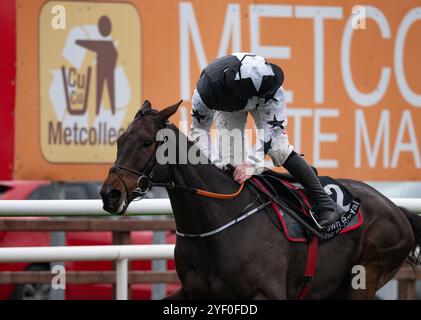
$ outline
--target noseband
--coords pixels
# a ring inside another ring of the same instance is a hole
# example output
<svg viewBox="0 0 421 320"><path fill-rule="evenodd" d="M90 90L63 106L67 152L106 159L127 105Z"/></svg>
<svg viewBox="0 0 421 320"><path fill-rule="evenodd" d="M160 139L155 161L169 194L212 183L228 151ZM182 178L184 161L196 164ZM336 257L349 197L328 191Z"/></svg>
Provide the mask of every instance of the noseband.
<svg viewBox="0 0 421 320"><path fill-rule="evenodd" d="M120 165L114 164L110 169L109 173L115 173L123 185L126 192L126 201L125 206L128 206L131 200L138 198L140 200L148 192L150 188L154 185L152 181L153 174L153 170L155 167L157 162L156 155L157 150L161 144L162 145L163 141L156 142L155 148L153 153L144 167L141 171L133 169ZM123 170L131 173L137 176L136 189L130 192L125 181L119 172L121 170ZM131 195L135 196L131 199L129 198Z"/></svg>

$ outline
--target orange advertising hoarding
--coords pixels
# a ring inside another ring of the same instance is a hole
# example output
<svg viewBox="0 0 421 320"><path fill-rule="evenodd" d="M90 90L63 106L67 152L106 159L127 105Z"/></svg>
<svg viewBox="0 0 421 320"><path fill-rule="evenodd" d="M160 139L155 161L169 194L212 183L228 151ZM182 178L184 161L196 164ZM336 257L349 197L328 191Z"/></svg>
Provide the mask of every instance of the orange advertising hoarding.
<svg viewBox="0 0 421 320"><path fill-rule="evenodd" d="M281 66L285 74L284 88L287 92L288 131L291 143L323 174L366 180L421 180L421 64L419 60L421 51L421 1L393 1L369 0L359 7L355 1L207 1L144 0L140 1L64 1L20 0L17 4L17 77L15 155L14 177L19 179L102 180L115 157L117 136L128 124L144 99L149 99L156 108L162 108L184 98L183 107L173 121L184 120L184 131L190 122L190 101L195 84L202 68L216 57L235 51L249 51L260 54Z"/></svg>

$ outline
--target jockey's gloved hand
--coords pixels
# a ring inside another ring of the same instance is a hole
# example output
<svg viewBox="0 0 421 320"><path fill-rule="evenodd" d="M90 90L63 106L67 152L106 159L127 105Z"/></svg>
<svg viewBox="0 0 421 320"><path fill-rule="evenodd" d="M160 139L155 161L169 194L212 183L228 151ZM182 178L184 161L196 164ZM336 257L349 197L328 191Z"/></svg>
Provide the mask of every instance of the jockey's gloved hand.
<svg viewBox="0 0 421 320"><path fill-rule="evenodd" d="M241 184L242 183L243 183L251 177L255 172L255 165L247 161L244 161L236 166L233 177L235 181L236 181Z"/></svg>

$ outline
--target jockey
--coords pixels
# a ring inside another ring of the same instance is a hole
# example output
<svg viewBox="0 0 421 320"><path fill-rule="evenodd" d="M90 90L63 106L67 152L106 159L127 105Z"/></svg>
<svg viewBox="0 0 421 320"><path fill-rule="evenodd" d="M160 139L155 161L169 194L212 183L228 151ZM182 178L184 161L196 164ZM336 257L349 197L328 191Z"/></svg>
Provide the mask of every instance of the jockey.
<svg viewBox="0 0 421 320"><path fill-rule="evenodd" d="M265 154L269 154L275 166L283 166L309 193L314 212L317 214L319 224L323 227L335 222L345 212L326 193L313 170L299 154L293 151L293 147L289 144L286 130L287 122L285 96L282 86L284 75L280 67L267 61L261 56L249 53L235 53L217 59L203 69L192 98L192 122L189 134L189 139L196 142L199 148L216 164L224 165L230 163L236 165L233 179L242 184L254 174L262 172ZM247 118L249 111L253 118L258 132L257 143L251 154L247 155L244 146L244 134ZM210 141L209 131L214 119L218 130L219 156L214 150ZM240 133L242 145L238 148L229 136L228 149L221 141L236 130Z"/></svg>

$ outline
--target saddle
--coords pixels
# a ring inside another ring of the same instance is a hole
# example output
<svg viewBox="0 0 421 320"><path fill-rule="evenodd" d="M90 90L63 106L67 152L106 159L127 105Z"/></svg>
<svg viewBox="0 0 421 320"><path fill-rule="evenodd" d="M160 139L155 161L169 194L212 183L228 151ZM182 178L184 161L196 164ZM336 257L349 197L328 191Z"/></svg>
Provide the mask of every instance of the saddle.
<svg viewBox="0 0 421 320"><path fill-rule="evenodd" d="M359 227L362 223L362 216L359 210L360 204L360 200L352 195L350 191L338 181L328 176L318 176L321 183L326 191L337 204L343 207L346 213L339 220L332 224L321 230L317 228L314 215L311 211L311 207L306 190L294 179L292 175L285 173L280 173L270 170L266 170L261 174L252 177L251 182L257 189L264 193L272 199L272 206L277 215L277 217L287 239L292 242L306 242L314 235L323 241L327 241L333 238L337 235L352 231Z"/></svg>

